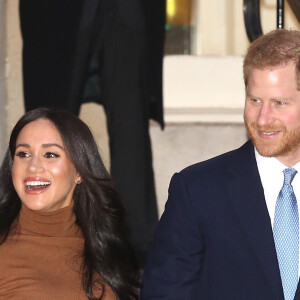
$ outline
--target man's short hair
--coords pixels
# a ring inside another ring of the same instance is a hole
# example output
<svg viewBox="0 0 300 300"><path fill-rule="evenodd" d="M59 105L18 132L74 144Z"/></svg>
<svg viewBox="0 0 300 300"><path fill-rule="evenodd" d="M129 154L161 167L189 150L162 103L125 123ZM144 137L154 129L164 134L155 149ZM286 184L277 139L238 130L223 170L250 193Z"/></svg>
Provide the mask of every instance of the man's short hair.
<svg viewBox="0 0 300 300"><path fill-rule="evenodd" d="M290 62L294 62L296 67L297 82L297 86L300 91L300 32L295 30L278 29L270 32L260 37L253 42L249 47L247 51L244 59L243 70L244 81L246 88L247 86L250 73L253 68L261 69L270 68L286 64Z"/></svg>

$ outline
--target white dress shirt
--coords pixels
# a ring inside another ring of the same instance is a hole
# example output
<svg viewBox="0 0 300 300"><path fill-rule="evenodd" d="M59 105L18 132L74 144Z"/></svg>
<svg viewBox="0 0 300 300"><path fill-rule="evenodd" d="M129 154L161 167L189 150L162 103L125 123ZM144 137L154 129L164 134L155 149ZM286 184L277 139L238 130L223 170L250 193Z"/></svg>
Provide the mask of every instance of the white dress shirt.
<svg viewBox="0 0 300 300"><path fill-rule="evenodd" d="M265 199L271 222L273 228L274 221L275 209L277 198L282 187L284 182L284 177L283 170L289 167L286 166L274 157L264 157L259 154L255 148L255 155L259 173L263 188L264 192ZM299 172L296 174L292 183L293 189L297 200L299 216L300 214L300 161L295 165L291 167L295 169ZM298 276L300 275L299 268L299 262L298 265ZM299 253L299 258L298 262L300 261L300 250ZM300 249L300 243L299 245L299 251Z"/></svg>

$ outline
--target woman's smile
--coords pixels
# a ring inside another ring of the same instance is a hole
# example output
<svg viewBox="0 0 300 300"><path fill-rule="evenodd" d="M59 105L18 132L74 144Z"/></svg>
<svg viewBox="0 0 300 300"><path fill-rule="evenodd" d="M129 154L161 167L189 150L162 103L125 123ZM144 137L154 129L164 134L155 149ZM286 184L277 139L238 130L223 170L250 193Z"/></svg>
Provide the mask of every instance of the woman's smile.
<svg viewBox="0 0 300 300"><path fill-rule="evenodd" d="M46 179L38 177L27 177L24 182L25 188L25 192L29 193L30 194L39 194L47 190L51 184L51 182Z"/></svg>

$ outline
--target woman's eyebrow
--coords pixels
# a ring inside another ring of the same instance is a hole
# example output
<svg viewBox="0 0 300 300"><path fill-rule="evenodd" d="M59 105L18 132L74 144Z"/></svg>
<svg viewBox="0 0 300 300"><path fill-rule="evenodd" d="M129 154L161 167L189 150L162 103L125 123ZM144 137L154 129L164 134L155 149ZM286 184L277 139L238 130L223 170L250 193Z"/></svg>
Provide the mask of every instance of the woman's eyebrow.
<svg viewBox="0 0 300 300"><path fill-rule="evenodd" d="M45 143L47 144L42 144L42 147L45 148L54 147L52 146L57 147L61 149L64 150L64 149L61 145L54 143ZM19 147L30 148L30 145L25 143L21 143L17 145L16 148L17 149Z"/></svg>
<svg viewBox="0 0 300 300"><path fill-rule="evenodd" d="M30 148L30 145L25 143L20 143L22 144L17 144L16 146L16 150L18 147Z"/></svg>
<svg viewBox="0 0 300 300"><path fill-rule="evenodd" d="M55 143L45 143L47 144L42 144L43 149L44 148L53 147L54 146L59 148L63 150L65 149L60 145Z"/></svg>

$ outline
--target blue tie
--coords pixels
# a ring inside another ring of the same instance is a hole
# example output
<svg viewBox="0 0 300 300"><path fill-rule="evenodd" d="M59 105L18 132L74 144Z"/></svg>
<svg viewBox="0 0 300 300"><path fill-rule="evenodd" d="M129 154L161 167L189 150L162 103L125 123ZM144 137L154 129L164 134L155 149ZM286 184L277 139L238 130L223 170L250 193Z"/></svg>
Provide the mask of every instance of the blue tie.
<svg viewBox="0 0 300 300"><path fill-rule="evenodd" d="M288 168L283 171L284 175L284 184L278 196L276 204L274 222L273 232L277 255L281 277L285 300L293 300L294 298L298 283L298 271L299 249L299 219L298 214L297 201L291 184L297 172L294 168Z"/></svg>

